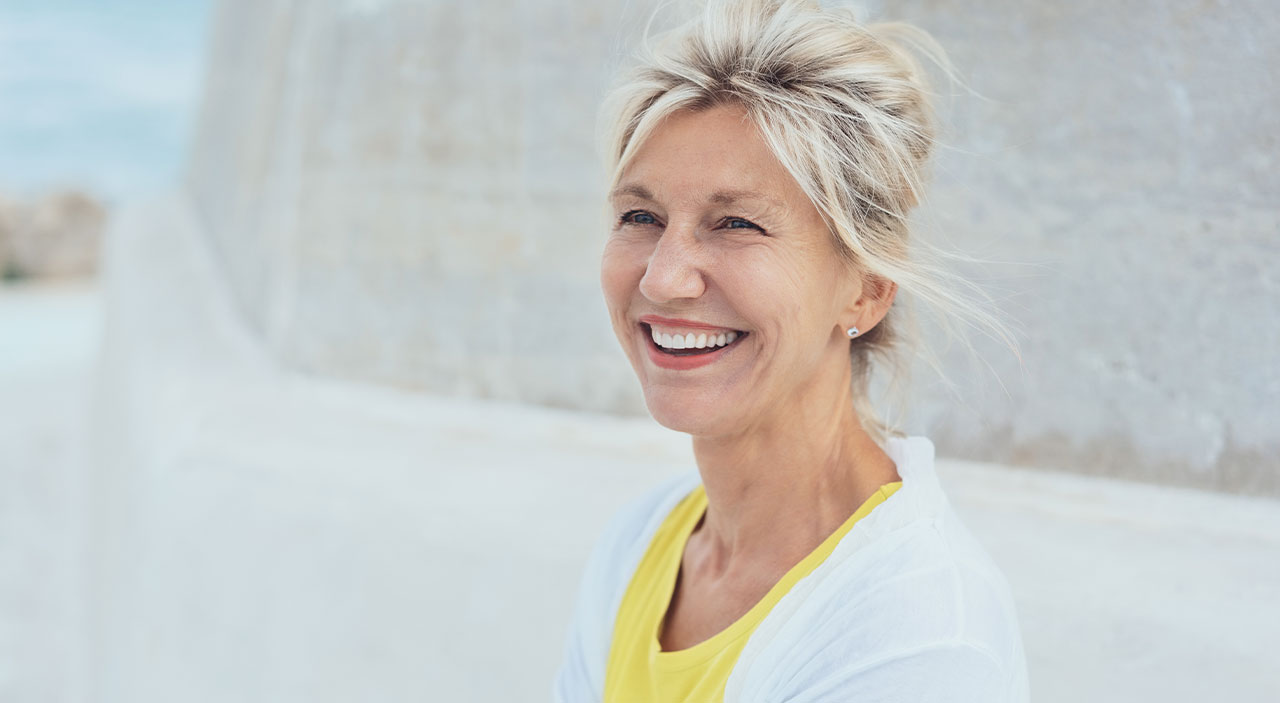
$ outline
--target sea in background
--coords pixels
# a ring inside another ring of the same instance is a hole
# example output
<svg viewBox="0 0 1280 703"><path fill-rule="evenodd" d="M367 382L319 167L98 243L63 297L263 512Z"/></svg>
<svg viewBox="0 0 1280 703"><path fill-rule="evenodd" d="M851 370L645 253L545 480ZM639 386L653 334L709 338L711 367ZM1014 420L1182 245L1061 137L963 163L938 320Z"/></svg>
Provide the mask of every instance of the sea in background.
<svg viewBox="0 0 1280 703"><path fill-rule="evenodd" d="M211 4L205 1L141 0L0 0L0 194L26 199L52 189L74 189L88 193L108 206L161 189L175 180L184 157L200 95Z"/></svg>

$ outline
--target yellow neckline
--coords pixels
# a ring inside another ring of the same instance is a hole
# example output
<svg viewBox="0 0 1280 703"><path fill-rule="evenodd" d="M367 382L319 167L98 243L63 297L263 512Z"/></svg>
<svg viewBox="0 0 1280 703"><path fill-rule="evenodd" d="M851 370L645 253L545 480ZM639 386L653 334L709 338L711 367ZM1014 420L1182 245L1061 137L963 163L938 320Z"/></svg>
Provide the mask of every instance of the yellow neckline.
<svg viewBox="0 0 1280 703"><path fill-rule="evenodd" d="M901 480L882 485L835 531L790 570L747 612L727 627L706 640L684 649L672 651L661 651L659 632L670 604L685 547L694 528L704 514L707 502L704 486L700 484L684 499L695 501L690 508L692 516L682 528L677 550L681 556L665 577L666 586L664 591L666 598L650 635L650 648L654 656L655 666L667 671L678 671L699 665L753 628L796 583L810 573L829 556L836 546L855 524L888 498L902 485Z"/></svg>

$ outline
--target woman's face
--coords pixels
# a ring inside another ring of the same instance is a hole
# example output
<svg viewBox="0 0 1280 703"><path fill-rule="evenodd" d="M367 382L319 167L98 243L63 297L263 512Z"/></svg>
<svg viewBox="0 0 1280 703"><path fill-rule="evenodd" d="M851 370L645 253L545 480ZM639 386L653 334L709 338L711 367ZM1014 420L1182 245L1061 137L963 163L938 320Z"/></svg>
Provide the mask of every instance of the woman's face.
<svg viewBox="0 0 1280 703"><path fill-rule="evenodd" d="M861 297L862 285L835 251L826 226L816 208L768 148L741 107L731 105L673 114L641 145L610 197L615 222L602 259L602 285L614 330L639 379L649 411L659 423L676 430L704 436L735 434L788 415L804 403L847 391L849 370L847 324L870 325L852 304Z"/></svg>

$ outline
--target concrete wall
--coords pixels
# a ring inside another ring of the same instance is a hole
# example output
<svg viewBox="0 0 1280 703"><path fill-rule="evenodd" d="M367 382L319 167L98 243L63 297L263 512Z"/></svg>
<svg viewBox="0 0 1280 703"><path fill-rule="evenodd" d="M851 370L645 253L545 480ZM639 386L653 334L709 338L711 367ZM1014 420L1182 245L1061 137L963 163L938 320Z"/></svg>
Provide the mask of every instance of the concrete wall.
<svg viewBox="0 0 1280 703"><path fill-rule="evenodd" d="M978 6L939 2L868 3L869 17L912 20L935 33L984 99L959 95L949 111L951 148L940 153L933 199L920 216L922 235L974 255L1021 264L965 269L991 287L1003 309L1024 328L1022 368L1007 350L980 342L989 369L958 356L947 359L958 395L922 383L908 429L935 437L940 453L1280 496L1280 300L1275 140L1279 17L1263 2L1023 3L1003 0ZM643 412L633 378L608 327L597 284L598 256L605 232L592 132L596 106L622 50L637 37L655 1L498 2L224 0L217 11L205 104L190 162L188 186L243 314L277 359L305 372L443 392L621 412Z"/></svg>
<svg viewBox="0 0 1280 703"><path fill-rule="evenodd" d="M239 297L241 308L279 357L302 369L442 392L524 400L547 404L641 412L633 381L609 331L598 291L598 256L604 230L600 179L592 144L594 118L626 3L270 2L223 2L217 12L206 101L187 179Z"/></svg>
<svg viewBox="0 0 1280 703"><path fill-rule="evenodd" d="M987 267L985 274L1008 314L1024 325L1024 370L996 348L987 355L1009 391L1005 398L988 372L953 364L972 412L934 398L924 418L930 433L952 454L1253 493L1280 495L1280 163L1280 80L1269 67L1280 63L1280 13L1265 1L1224 3L1168 2L983 3L980 9L957 3L900 0L879 7L884 15L917 23L936 35L984 99L957 99L951 114L951 147L940 154L933 200L923 220L963 251L1023 265Z"/></svg>

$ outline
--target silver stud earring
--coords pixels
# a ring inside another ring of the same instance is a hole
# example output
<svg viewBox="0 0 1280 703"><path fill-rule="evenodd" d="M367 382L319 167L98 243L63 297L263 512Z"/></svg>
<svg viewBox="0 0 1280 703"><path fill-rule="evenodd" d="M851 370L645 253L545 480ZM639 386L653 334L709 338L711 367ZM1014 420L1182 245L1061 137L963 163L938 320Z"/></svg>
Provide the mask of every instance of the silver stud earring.
<svg viewBox="0 0 1280 703"><path fill-rule="evenodd" d="M859 333L858 327L854 326L847 329L847 335L851 338L856 337Z"/></svg>

